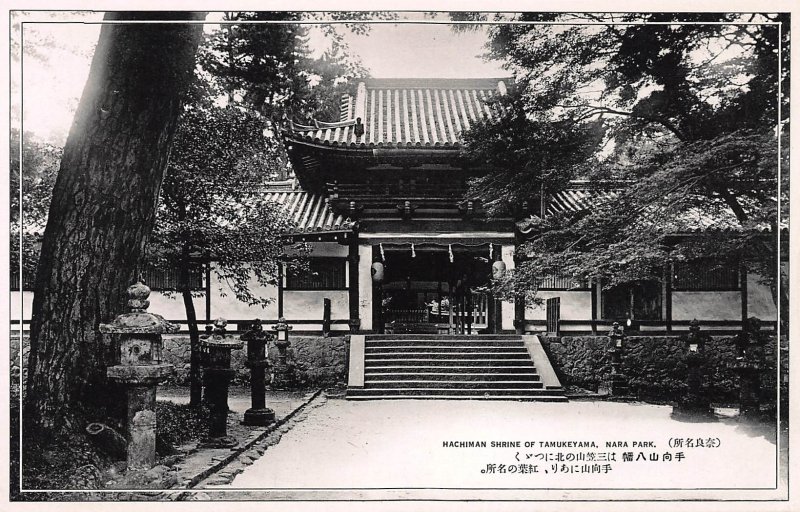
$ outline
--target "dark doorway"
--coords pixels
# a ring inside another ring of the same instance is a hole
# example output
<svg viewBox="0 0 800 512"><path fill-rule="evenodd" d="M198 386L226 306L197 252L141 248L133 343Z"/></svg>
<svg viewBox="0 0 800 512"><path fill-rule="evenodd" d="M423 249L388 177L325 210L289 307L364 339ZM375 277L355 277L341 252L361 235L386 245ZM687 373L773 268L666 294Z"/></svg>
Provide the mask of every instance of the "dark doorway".
<svg viewBox="0 0 800 512"><path fill-rule="evenodd" d="M471 250L461 247L453 252L452 261L448 247L415 247L413 254L410 245L384 249L385 277L381 289L382 320L386 329L398 333L469 333L485 327L488 320L488 297L480 291L488 284L490 265L488 258L477 248Z"/></svg>
<svg viewBox="0 0 800 512"><path fill-rule="evenodd" d="M617 286L603 291L603 319L620 321L629 318L640 320L662 320L662 287L659 281L643 281L630 284Z"/></svg>

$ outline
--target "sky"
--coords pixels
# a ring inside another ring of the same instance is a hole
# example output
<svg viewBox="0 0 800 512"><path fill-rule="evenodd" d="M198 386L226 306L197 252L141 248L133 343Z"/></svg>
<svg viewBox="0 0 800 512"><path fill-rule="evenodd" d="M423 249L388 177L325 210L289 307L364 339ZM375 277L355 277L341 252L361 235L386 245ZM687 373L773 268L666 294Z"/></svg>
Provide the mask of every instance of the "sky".
<svg viewBox="0 0 800 512"><path fill-rule="evenodd" d="M25 22L23 30L23 116L24 130L44 140L57 144L64 144L79 99L87 78L93 50L99 34L101 13L70 14L72 23L51 23L67 19L38 14L34 21L46 21L50 23ZM453 33L449 25L421 21L413 24L381 23L372 24L368 35L362 36L346 33L346 39L352 54L360 56L364 65L375 78L410 77L428 78L441 77L457 77L470 78L507 76L497 62L486 62L480 56L487 36L483 30ZM325 39L318 34L311 38L310 44L321 49ZM19 86L12 88L12 94L19 94ZM213 12L208 19L216 19Z"/></svg>

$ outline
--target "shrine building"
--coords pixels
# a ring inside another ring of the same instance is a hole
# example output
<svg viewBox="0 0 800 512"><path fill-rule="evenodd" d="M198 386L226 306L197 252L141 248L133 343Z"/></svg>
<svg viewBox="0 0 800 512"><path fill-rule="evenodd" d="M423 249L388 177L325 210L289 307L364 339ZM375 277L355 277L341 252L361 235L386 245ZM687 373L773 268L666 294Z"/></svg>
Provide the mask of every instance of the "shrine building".
<svg viewBox="0 0 800 512"><path fill-rule="evenodd" d="M358 83L355 94L343 97L339 120L315 120L309 125L290 123L283 135L296 177L269 185L264 194L279 204L295 222L294 240L307 242L312 249L309 274L282 273L277 287L255 289L257 293L275 300L265 309L240 303L229 293L222 292L211 271L195 275L196 309L201 322L224 316L234 325L258 317L271 324L282 316L300 332L405 333L451 334L532 333L548 331L546 308L517 301L497 301L487 290L492 273L515 268L517 246L531 235L531 220L538 216L584 209L614 193L606 184L575 181L556 191L532 199L530 212L504 218L487 218L480 205L465 198L468 179L493 170L469 166L461 155L461 134L479 121L497 115L488 100L506 93L508 79L366 79ZM758 316L767 328L774 328L777 315L769 288L742 268L665 264L664 280L606 289L597 281L580 281L568 276L551 276L540 283L538 295L546 299L558 297L557 328L561 333L606 333L611 323L632 320L641 331L666 333L684 331L695 317L707 331L737 331L747 317ZM171 320L186 324L182 302L165 297L176 276L145 277L153 291L151 309ZM23 284L22 301L12 297L12 318L29 319L32 294ZM696 236L716 227L700 219L677 235Z"/></svg>
<svg viewBox="0 0 800 512"><path fill-rule="evenodd" d="M513 217L488 219L480 205L466 199L467 180L492 169L471 167L461 156L460 134L485 118L496 115L488 99L507 93L505 79L368 79L358 83L355 95L343 97L340 120L315 120L309 125L291 123L284 137L297 181L271 192L298 224L297 239L312 243L311 276L285 276L277 293L276 316L291 320L318 321L322 316L323 297L332 300L332 329L371 333L437 333L441 334L526 333L547 331L545 307L526 305L523 299L499 302L487 291L491 273L516 267L516 247L530 235L530 218L565 211L578 211L614 193L606 184L576 181L553 193L543 192L530 212ZM541 283L538 292L543 299L559 297L558 319L560 332L605 333L612 322L632 320L641 331L671 332L685 330L696 317L707 330L739 330L743 320L754 315L773 325L777 315L769 289L741 268L716 268L710 265L671 265L662 280L605 290L600 282L577 281L568 276L551 276ZM685 228L688 237L719 226L701 219Z"/></svg>

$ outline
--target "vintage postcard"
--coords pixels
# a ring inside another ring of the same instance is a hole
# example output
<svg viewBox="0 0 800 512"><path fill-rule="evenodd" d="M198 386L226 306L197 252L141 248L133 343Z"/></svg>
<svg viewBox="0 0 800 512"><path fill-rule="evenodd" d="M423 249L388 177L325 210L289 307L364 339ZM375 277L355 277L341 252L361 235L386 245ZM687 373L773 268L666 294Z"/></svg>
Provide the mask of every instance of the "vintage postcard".
<svg viewBox="0 0 800 512"><path fill-rule="evenodd" d="M606 6L447 5L398 10L398 6L247 5L251 10L222 10L222 5L144 4L105 11L95 5L67 11L25 4L9 9L9 104L8 358L8 506L81 506L123 501L151 507L155 501L192 509L202 502L308 508L501 509L791 510L794 499L790 477L790 258L790 130L791 6L713 5L704 13L685 5Z"/></svg>

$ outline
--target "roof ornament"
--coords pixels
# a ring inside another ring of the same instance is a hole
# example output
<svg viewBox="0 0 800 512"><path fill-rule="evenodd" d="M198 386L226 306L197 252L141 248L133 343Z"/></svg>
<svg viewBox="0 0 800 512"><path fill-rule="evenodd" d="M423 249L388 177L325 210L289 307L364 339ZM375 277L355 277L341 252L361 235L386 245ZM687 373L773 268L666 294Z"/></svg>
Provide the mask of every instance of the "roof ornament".
<svg viewBox="0 0 800 512"><path fill-rule="evenodd" d="M364 135L365 131L364 125L362 122L361 117L357 117L356 119L356 123L354 129L354 135L358 138L362 137Z"/></svg>

